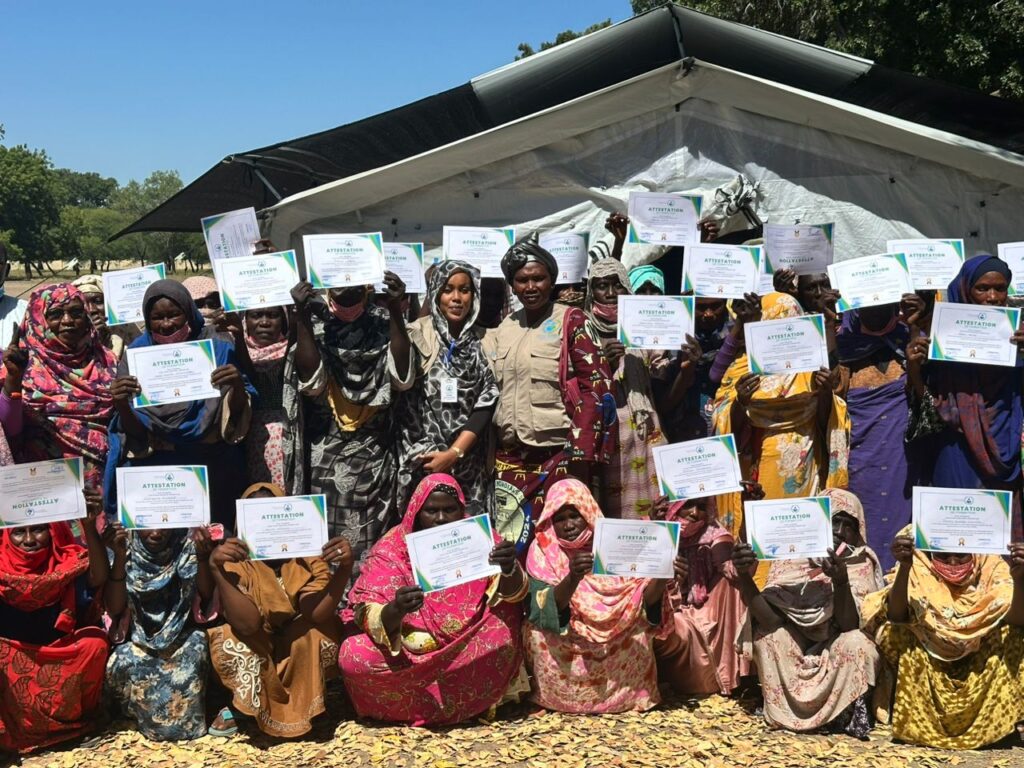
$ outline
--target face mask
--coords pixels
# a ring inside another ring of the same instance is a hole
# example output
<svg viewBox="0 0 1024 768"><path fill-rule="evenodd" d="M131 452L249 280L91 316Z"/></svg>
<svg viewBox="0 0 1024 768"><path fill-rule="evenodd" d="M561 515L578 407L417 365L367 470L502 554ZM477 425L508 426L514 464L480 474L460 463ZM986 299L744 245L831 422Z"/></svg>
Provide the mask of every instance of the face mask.
<svg viewBox="0 0 1024 768"><path fill-rule="evenodd" d="M933 559L931 564L934 571L944 580L950 584L956 586L961 586L968 582L972 576L974 571L974 563L973 559L959 565L950 564L937 559Z"/></svg>
<svg viewBox="0 0 1024 768"><path fill-rule="evenodd" d="M681 521L680 530L680 536L684 538L691 538L701 532L706 525L706 520L702 517L696 519L690 518L685 518Z"/></svg>
<svg viewBox="0 0 1024 768"><path fill-rule="evenodd" d="M593 314L602 319L611 322L617 322L618 316L617 312L618 308L618 304L603 304L595 302L592 306L592 310Z"/></svg>
<svg viewBox="0 0 1024 768"><path fill-rule="evenodd" d="M188 340L191 330L190 326L187 322L177 331L169 335L159 334L155 332L151 332L151 336L157 344L163 344L180 343Z"/></svg>
<svg viewBox="0 0 1024 768"><path fill-rule="evenodd" d="M349 307L343 306L337 303L333 298L329 297L329 306L332 313L338 320L347 323L355 322L365 311L365 303L361 302Z"/></svg>
<svg viewBox="0 0 1024 768"><path fill-rule="evenodd" d="M576 539L569 541L559 538L557 539L561 548L565 550L580 550L588 547L592 541L593 535L592 529L588 527Z"/></svg>

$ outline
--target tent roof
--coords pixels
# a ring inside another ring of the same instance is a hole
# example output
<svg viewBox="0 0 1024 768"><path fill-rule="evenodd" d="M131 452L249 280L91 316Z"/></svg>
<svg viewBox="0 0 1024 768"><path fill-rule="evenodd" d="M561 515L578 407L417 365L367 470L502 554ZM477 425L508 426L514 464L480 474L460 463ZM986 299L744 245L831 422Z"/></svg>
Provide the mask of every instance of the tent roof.
<svg viewBox="0 0 1024 768"><path fill-rule="evenodd" d="M188 186L115 236L144 231L198 231L202 216L250 206L261 210L308 189L401 161L659 69L687 57L750 76L963 137L1015 154L1024 154L1024 105L887 68L861 59L676 6L664 6L605 29L510 64L450 90L347 125L227 157Z"/></svg>

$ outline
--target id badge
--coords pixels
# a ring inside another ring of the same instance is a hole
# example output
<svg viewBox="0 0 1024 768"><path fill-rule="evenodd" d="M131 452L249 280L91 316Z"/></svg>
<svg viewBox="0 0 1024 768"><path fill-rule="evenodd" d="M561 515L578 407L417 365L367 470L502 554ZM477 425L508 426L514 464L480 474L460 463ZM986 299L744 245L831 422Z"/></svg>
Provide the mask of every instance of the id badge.
<svg viewBox="0 0 1024 768"><path fill-rule="evenodd" d="M445 404L458 403L458 384L457 379L445 377L441 379L441 402Z"/></svg>

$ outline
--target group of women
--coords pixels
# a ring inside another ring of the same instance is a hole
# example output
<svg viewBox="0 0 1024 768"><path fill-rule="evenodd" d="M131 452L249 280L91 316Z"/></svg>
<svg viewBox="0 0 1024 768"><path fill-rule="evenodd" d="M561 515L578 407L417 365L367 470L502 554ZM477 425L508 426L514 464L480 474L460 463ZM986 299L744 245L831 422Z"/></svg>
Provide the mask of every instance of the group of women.
<svg viewBox="0 0 1024 768"><path fill-rule="evenodd" d="M26 752L87 733L104 711L121 712L153 740L232 735L244 717L272 737L297 738L325 708L326 685L338 677L358 716L413 725L452 725L524 698L543 708L576 714L652 709L669 688L682 695L732 695L760 684L767 724L796 731L828 729L864 738L875 721L890 718L897 739L949 748L975 748L1010 735L1024 717L1024 547L1014 543L1005 558L916 552L908 529L912 485L1011 489L1019 528L1022 369L926 361L933 295L907 295L901 304L835 314L836 294L822 276L778 272L773 293L731 301L698 298L696 331L679 349L653 353L624 348L616 333L618 295L666 293L664 274L652 264L627 271L619 260L623 216L610 218L614 256L593 261L584 290L557 291L555 259L532 237L515 242L501 262L507 285L521 308L508 313L505 292L467 263L447 261L430 268L424 306L411 318L402 280L388 272L380 296L369 286L316 292L307 282L293 288L294 307L224 314L209 280L157 281L145 292L142 330L104 324L101 282L92 277L36 290L3 358L0 464L82 456L88 515L84 520L3 529L0 549L0 749ZM116 520L118 466L208 465L213 525L202 529L127 531ZM232 532L236 498L324 493L330 535L320 557L255 562ZM758 562L744 538L744 500L814 495L831 498L834 547L824 560ZM428 593L414 577L405 538L420 531L484 513L494 521L493 577ZM658 494L651 449L668 442L733 433L746 483L741 493L671 502ZM141 408L123 349L211 339L220 398ZM601 516L679 521L680 543L672 579L641 579L594 575L593 535ZM829 322L830 369L762 377L748 372L743 325L821 311ZM967 261L942 301L1006 305L1010 273L1002 261L984 254Z"/></svg>

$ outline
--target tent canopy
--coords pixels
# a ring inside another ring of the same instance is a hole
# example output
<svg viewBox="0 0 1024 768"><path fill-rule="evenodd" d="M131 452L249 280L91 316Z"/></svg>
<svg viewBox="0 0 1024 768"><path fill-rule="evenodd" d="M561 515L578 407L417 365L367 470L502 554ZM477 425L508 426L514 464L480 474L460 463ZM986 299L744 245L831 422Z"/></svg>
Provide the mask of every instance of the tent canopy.
<svg viewBox="0 0 1024 768"><path fill-rule="evenodd" d="M562 110L584 98L647 79L692 56L697 62L694 81L707 82L709 73L747 77L761 94L782 89L823 105L845 107L852 114L868 113L959 138L965 151L986 145L985 154L1011 161L1024 152L1024 106L900 72L863 60L675 6L666 6L478 77L466 84L385 113L316 134L229 156L177 194L117 235L141 231L197 231L201 217L246 206L286 208L294 197L339 180L349 180L481 135L539 113ZM695 98L692 87L677 90L680 102ZM802 122L802 114L790 112L775 119ZM705 90L700 99L714 103L718 96Z"/></svg>

